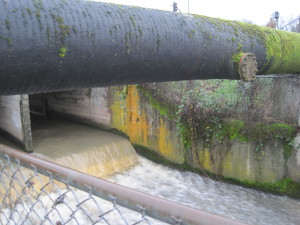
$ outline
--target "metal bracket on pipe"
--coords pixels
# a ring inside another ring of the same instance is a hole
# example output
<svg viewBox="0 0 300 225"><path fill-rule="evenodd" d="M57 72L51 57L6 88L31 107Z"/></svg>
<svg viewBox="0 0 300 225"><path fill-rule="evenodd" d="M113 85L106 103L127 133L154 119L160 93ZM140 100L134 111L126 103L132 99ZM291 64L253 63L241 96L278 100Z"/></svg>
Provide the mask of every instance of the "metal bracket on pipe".
<svg viewBox="0 0 300 225"><path fill-rule="evenodd" d="M254 80L256 77L256 72L258 72L257 65L258 67L258 63L257 63L255 54L251 53L246 53L242 55L242 56L239 63L239 72L240 76L243 81L248 82Z"/></svg>

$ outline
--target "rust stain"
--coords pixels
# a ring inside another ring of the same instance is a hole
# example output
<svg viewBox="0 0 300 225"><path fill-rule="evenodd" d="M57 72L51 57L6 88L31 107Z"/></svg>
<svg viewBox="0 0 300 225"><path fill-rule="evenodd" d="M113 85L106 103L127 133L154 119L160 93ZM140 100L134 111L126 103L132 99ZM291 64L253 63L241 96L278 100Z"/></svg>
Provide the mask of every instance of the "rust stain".
<svg viewBox="0 0 300 225"><path fill-rule="evenodd" d="M169 140L170 133L167 127L162 118L160 118L159 121L159 128L160 126L159 133L158 141L160 152L163 156L164 156L168 158L171 156L172 152L172 145L170 145Z"/></svg>
<svg viewBox="0 0 300 225"><path fill-rule="evenodd" d="M141 145L158 152L168 159L182 162L183 157L176 150L178 144L176 134L174 136L174 131L170 130L167 120L164 116L158 116L157 110L147 106L148 102L141 102L139 91L135 85L130 85L117 89L118 90L113 89L113 93L114 99L110 106L112 114L112 127L122 131L128 135L131 142L137 144Z"/></svg>

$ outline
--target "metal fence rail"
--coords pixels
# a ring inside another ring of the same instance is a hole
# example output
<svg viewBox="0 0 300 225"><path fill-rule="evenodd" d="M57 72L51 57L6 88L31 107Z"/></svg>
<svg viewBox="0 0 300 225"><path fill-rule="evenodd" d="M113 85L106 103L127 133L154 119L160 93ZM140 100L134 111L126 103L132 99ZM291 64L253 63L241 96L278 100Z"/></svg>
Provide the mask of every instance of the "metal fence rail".
<svg viewBox="0 0 300 225"><path fill-rule="evenodd" d="M167 223L172 224L210 224L237 225L242 223L234 221L175 203L159 198L155 197L79 172L70 169L35 157L29 154L10 148L6 146L0 145L0 224L12 225L19 224L25 225L48 224L54 225L71 224L126 224L163 224Z"/></svg>

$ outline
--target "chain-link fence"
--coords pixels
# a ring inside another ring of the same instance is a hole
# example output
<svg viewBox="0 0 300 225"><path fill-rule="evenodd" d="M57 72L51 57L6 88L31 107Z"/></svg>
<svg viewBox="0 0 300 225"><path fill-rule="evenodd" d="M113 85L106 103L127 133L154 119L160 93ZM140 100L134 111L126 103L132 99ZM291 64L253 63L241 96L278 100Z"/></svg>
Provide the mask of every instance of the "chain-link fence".
<svg viewBox="0 0 300 225"><path fill-rule="evenodd" d="M25 153L0 145L0 224L17 225L15 224L34 225L38 224L53 225L74 224L78 225L97 224L163 224L167 223L174 224L241 224L241 223L233 221L158 198L94 177L64 167L35 157L27 153Z"/></svg>

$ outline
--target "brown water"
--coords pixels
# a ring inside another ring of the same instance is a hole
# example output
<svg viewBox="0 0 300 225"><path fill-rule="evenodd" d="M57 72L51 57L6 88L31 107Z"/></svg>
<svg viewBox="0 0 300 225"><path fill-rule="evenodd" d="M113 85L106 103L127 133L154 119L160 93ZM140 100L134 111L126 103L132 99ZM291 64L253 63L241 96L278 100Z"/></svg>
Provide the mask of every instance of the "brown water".
<svg viewBox="0 0 300 225"><path fill-rule="evenodd" d="M48 160L89 174L95 176L104 178L115 173L123 171L132 167L137 164L138 161L136 153L130 142L126 139L110 133L78 124L62 121L44 121L40 120L33 124L33 128L32 130L34 154L35 155Z"/></svg>
<svg viewBox="0 0 300 225"><path fill-rule="evenodd" d="M106 177L113 182L157 196L181 203L190 206L201 209L205 211L250 224L271 225L300 225L300 201L286 197L278 196L215 181L199 176L196 174L174 170L154 163L146 159L137 156L133 148L127 139L105 132L99 130L76 124L63 121L52 121L50 122L41 121L34 123L33 130L34 150L36 155L54 162L100 177Z"/></svg>

